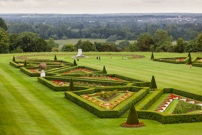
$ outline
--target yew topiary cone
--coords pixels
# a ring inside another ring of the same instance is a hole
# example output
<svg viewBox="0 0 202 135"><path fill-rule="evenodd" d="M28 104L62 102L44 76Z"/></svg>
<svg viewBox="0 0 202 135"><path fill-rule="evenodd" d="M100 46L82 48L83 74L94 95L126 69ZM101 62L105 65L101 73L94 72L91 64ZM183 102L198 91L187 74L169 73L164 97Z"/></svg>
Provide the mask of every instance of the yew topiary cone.
<svg viewBox="0 0 202 135"><path fill-rule="evenodd" d="M152 51L151 58L152 60L154 57L153 53Z"/></svg>
<svg viewBox="0 0 202 135"><path fill-rule="evenodd" d="M24 63L24 67L27 67L27 63L25 59Z"/></svg>
<svg viewBox="0 0 202 135"><path fill-rule="evenodd" d="M191 55L189 51L188 57L191 57Z"/></svg>
<svg viewBox="0 0 202 135"><path fill-rule="evenodd" d="M68 91L75 91L75 90L72 78L71 77L69 86Z"/></svg>
<svg viewBox="0 0 202 135"><path fill-rule="evenodd" d="M188 65L192 64L192 61L191 56L190 56L187 62L187 64L190 64Z"/></svg>
<svg viewBox="0 0 202 135"><path fill-rule="evenodd" d="M13 56L13 62L15 62L15 56Z"/></svg>
<svg viewBox="0 0 202 135"><path fill-rule="evenodd" d="M55 54L54 61L57 61L57 56Z"/></svg>
<svg viewBox="0 0 202 135"><path fill-rule="evenodd" d="M73 66L77 66L76 60L74 58Z"/></svg>
<svg viewBox="0 0 202 135"><path fill-rule="evenodd" d="M134 106L134 103L132 103L130 109L130 110L126 123L129 124L139 124L138 116Z"/></svg>
<svg viewBox="0 0 202 135"><path fill-rule="evenodd" d="M104 65L102 73L105 74L107 74L107 72L105 67Z"/></svg>
<svg viewBox="0 0 202 135"><path fill-rule="evenodd" d="M150 89L157 89L157 87L156 82L154 77L153 75L151 81L150 85Z"/></svg>

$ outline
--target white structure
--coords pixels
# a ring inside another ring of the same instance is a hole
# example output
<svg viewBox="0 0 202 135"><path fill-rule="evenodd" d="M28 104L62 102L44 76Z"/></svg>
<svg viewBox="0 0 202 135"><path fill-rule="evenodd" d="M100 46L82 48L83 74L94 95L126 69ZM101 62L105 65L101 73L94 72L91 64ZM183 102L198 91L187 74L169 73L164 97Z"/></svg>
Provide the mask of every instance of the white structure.
<svg viewBox="0 0 202 135"><path fill-rule="evenodd" d="M41 70L40 77L45 77L45 71L43 70Z"/></svg>
<svg viewBox="0 0 202 135"><path fill-rule="evenodd" d="M74 55L73 58L83 57L87 57L89 56L84 56L82 53L82 49L78 49L78 53L75 57Z"/></svg>

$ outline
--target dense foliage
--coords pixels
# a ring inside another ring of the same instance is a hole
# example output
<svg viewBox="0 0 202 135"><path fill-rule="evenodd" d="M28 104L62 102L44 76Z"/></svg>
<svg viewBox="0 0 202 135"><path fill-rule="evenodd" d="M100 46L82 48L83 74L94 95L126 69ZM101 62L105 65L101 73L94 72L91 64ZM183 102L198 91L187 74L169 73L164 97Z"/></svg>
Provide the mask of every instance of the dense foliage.
<svg viewBox="0 0 202 135"><path fill-rule="evenodd" d="M0 26L4 31L0 30L1 44L0 53L15 52L33 52L56 51L60 51L57 44L56 45L55 40L60 39L66 40L72 38L95 38L106 39L106 42L100 43L97 42L93 43L89 41L81 41L80 39L76 45L68 44L64 45L60 50L69 52L76 51L80 47L84 52L95 51L103 52L134 51L144 51L167 52L193 52L202 51L202 37L200 33L202 30L202 24L200 21L200 15L196 16L192 16L192 22L187 21L186 17L186 15L179 18L176 14L165 16L161 15L151 16L144 15L140 16L131 14L132 15L116 15L112 16L102 15L69 15L58 15L54 16L40 15L38 16L46 16L42 19L39 17L29 18L29 19L21 17L17 15L10 15L6 16L6 22L0 18ZM125 40L117 44L115 42L118 40ZM177 45L172 43L177 39ZM137 40L134 42L130 42L127 40ZM169 21L172 20L176 20L176 15L178 21ZM179 20L184 20L180 22ZM9 40L6 38L9 37Z"/></svg>

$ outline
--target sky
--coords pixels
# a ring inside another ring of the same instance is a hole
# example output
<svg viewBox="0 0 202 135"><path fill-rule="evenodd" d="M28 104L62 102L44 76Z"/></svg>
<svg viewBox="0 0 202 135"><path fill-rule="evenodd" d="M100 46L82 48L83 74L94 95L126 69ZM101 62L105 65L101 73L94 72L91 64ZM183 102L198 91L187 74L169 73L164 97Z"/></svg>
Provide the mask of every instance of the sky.
<svg viewBox="0 0 202 135"><path fill-rule="evenodd" d="M90 14L109 13L202 13L202 0L0 0L0 13L51 13L74 14L82 14L86 13Z"/></svg>

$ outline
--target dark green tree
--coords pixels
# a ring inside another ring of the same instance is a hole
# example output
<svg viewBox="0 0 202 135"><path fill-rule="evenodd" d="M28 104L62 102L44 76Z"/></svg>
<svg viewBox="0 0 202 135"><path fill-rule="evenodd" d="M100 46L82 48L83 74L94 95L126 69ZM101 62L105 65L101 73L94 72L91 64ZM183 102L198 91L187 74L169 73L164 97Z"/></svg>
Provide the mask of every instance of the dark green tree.
<svg viewBox="0 0 202 135"><path fill-rule="evenodd" d="M190 64L188 65L192 64L192 61L191 56L190 56L187 62L187 64Z"/></svg>
<svg viewBox="0 0 202 135"><path fill-rule="evenodd" d="M15 62L15 56L13 56L13 62Z"/></svg>
<svg viewBox="0 0 202 135"><path fill-rule="evenodd" d="M154 43L151 35L149 34L143 33L145 34L141 34L138 38L137 41L138 48L139 46L140 51L149 51L150 49L150 45L152 45Z"/></svg>
<svg viewBox="0 0 202 135"><path fill-rule="evenodd" d="M0 27L0 53L8 53L9 51L9 41L8 34L4 29Z"/></svg>
<svg viewBox="0 0 202 135"><path fill-rule="evenodd" d="M197 51L202 51L202 31L198 36L196 43L197 49Z"/></svg>
<svg viewBox="0 0 202 135"><path fill-rule="evenodd" d="M25 59L24 63L24 67L27 67L27 63Z"/></svg>
<svg viewBox="0 0 202 135"><path fill-rule="evenodd" d="M126 123L129 124L139 124L138 116L136 110L134 106L134 103L132 103L130 109L130 110Z"/></svg>
<svg viewBox="0 0 202 135"><path fill-rule="evenodd" d="M159 51L169 51L170 47L171 47L171 43L173 39L173 37L168 35L168 32L166 31L161 30L157 30L154 34L153 37L154 45L151 45L152 50Z"/></svg>
<svg viewBox="0 0 202 135"><path fill-rule="evenodd" d="M154 57L153 53L152 51L151 58L152 60Z"/></svg>
<svg viewBox="0 0 202 135"><path fill-rule="evenodd" d="M191 55L189 51L188 57L191 57Z"/></svg>
<svg viewBox="0 0 202 135"><path fill-rule="evenodd" d="M55 54L54 61L57 61L57 56Z"/></svg>
<svg viewBox="0 0 202 135"><path fill-rule="evenodd" d="M107 74L107 72L105 66L103 66L103 71L102 72L103 74Z"/></svg>
<svg viewBox="0 0 202 135"><path fill-rule="evenodd" d="M184 43L182 38L178 38L177 43L177 44L178 45L174 46L173 51L181 53L184 52Z"/></svg>
<svg viewBox="0 0 202 135"><path fill-rule="evenodd" d="M8 29L8 28L5 22L1 17L0 19L0 27L4 29L6 32Z"/></svg>
<svg viewBox="0 0 202 135"><path fill-rule="evenodd" d="M157 87L156 83L155 78L153 75L151 81L150 85L150 89L156 89Z"/></svg>
<svg viewBox="0 0 202 135"><path fill-rule="evenodd" d="M73 66L77 66L76 60L74 58Z"/></svg>
<svg viewBox="0 0 202 135"><path fill-rule="evenodd" d="M74 46L71 44L66 44L68 45L64 45L62 48L63 51L67 52L71 52L75 50Z"/></svg>
<svg viewBox="0 0 202 135"><path fill-rule="evenodd" d="M69 86L68 91L75 91L75 90L72 78L71 77Z"/></svg>

